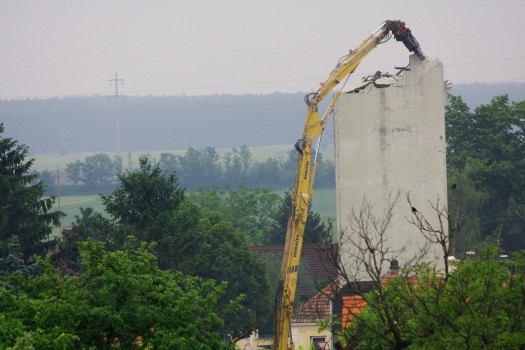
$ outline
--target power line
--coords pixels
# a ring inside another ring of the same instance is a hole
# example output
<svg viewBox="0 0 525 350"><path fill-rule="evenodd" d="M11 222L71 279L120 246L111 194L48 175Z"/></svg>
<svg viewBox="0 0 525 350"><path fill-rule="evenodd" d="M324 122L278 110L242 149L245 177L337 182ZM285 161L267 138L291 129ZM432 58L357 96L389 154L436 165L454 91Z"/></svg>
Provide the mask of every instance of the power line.
<svg viewBox="0 0 525 350"><path fill-rule="evenodd" d="M119 99L118 88L119 82L123 85L124 81L123 79L119 79L117 71L115 71L115 78L109 80L111 86L111 82L115 82L115 92L116 114L116 143L117 153L119 156L121 152L120 137L120 129L119 118L119 114L118 97Z"/></svg>
<svg viewBox="0 0 525 350"><path fill-rule="evenodd" d="M320 81L326 77L317 77L315 78L291 79L285 80L263 81L255 81L247 83L218 84L214 85L191 86L166 88L160 89L152 89L128 91L128 94L135 94L160 92L181 91L206 89L251 86L274 84L298 82L303 81ZM488 63L501 62L525 58L525 56L512 56L510 57L505 57L492 59L473 61L445 64L445 68L451 66L457 66L473 64ZM80 97L102 95L101 93L94 92L92 93L64 94L56 95L44 95L4 97L0 99L35 98L58 97ZM523 78L508 78L510 79L499 80L498 82L500 82L523 80ZM123 82L123 79L118 79L116 74L114 79L108 80L111 82L117 80L115 85L119 82ZM118 87L116 86L116 97L118 93ZM118 98L115 99L118 105ZM364 72L362 75L366 75Z"/></svg>

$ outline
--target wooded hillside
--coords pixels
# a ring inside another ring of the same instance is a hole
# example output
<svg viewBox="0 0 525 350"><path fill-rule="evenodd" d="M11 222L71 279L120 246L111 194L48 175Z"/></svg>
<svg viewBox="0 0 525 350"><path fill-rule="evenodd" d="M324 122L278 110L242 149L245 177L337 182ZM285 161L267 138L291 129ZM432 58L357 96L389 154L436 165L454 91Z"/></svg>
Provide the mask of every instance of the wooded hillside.
<svg viewBox="0 0 525 350"><path fill-rule="evenodd" d="M306 111L303 99L304 92L294 93L277 93L262 95L165 96L123 97L119 100L121 147L123 152L174 150L211 147L222 148L238 147L245 144L251 147L268 145L293 144L301 133ZM0 101L0 117L11 136L24 144L30 145L32 153L105 152L116 151L115 99L107 96L56 98L40 100L22 100ZM463 97L464 101L471 107L489 103L492 97L508 93L510 100L519 101L525 99L525 83L481 84L453 85L452 93ZM324 139L325 144L331 143L333 138L330 121Z"/></svg>

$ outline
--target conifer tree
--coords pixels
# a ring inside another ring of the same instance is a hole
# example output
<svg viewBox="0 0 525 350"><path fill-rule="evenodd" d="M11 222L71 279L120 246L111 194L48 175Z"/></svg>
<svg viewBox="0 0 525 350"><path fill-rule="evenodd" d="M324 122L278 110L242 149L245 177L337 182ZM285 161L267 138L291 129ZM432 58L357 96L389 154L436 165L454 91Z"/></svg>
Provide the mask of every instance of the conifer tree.
<svg viewBox="0 0 525 350"><path fill-rule="evenodd" d="M30 172L34 159L27 160L29 146L21 145L15 139L4 137L4 125L0 122L0 258L6 258L8 254L8 240L16 236L19 242L23 259L27 264L30 257L35 254L43 255L53 248L56 242L49 239L52 231L51 225L59 225L60 219L64 214L58 211L52 211L52 207L55 201L55 197L43 198L45 190L45 184L38 180L40 175Z"/></svg>

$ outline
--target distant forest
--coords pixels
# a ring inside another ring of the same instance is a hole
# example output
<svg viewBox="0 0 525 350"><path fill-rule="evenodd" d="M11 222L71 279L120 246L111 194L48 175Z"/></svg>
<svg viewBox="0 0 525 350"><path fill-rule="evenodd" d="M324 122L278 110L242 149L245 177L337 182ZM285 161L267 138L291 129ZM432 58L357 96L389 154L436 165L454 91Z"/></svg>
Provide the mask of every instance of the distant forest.
<svg viewBox="0 0 525 350"><path fill-rule="evenodd" d="M251 147L270 145L292 144L301 136L306 110L303 100L304 93L274 93L261 95L167 96L119 97L119 115L122 152L184 150L191 147L201 149L209 146L217 148L238 147L245 144ZM115 98L103 96L41 99L0 100L0 117L11 137L31 146L31 153L112 152L116 150ZM471 108L489 103L492 97L507 94L511 101L525 100L525 83L512 83L496 84L474 83L476 84L453 85L452 94L461 96ZM329 123L324 143L333 142L332 123Z"/></svg>

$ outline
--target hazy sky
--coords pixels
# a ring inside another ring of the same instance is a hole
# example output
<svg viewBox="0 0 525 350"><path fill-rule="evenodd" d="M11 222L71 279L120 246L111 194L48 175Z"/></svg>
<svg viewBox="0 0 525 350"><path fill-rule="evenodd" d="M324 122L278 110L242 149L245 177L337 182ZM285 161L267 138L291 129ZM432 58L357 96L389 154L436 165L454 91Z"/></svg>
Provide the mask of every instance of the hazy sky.
<svg viewBox="0 0 525 350"><path fill-rule="evenodd" d="M194 0L91 0L87 1L63 0L0 0L0 99L33 97L44 98L59 96L110 95L115 92L107 80L113 79L116 71L125 82L120 92L127 95L192 95L230 93L256 93L313 91L326 77L341 56L360 42L386 19L400 19L406 22L420 43L425 54L443 60L446 79L454 83L525 81L525 21L525 0L443 0L439 1L327 0L317 1L299 0L261 1L239 0L206 1ZM402 44L391 40L374 51L359 67L353 79L379 70L394 72L393 67L408 64L408 53Z"/></svg>

